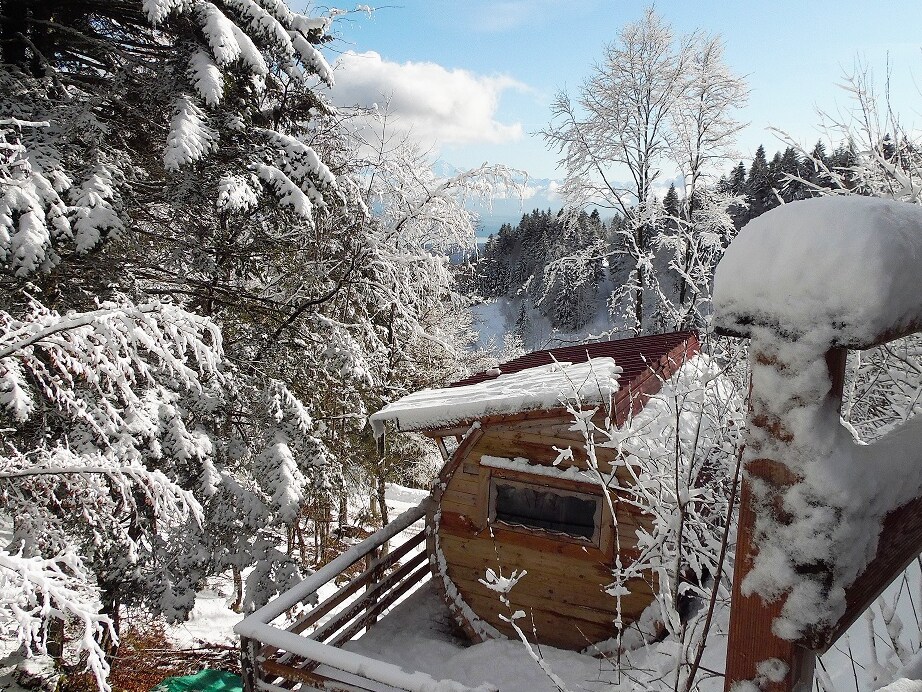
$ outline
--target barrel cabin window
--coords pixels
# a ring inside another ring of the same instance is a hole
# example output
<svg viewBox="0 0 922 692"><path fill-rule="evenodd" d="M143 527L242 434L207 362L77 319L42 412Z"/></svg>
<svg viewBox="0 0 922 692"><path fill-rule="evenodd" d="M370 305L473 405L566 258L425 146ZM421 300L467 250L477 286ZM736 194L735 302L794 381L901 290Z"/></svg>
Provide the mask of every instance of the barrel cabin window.
<svg viewBox="0 0 922 692"><path fill-rule="evenodd" d="M602 497L594 495L512 481L494 476L491 480L490 503L490 521L501 522L515 528L534 529L590 541L598 546L600 533Z"/></svg>

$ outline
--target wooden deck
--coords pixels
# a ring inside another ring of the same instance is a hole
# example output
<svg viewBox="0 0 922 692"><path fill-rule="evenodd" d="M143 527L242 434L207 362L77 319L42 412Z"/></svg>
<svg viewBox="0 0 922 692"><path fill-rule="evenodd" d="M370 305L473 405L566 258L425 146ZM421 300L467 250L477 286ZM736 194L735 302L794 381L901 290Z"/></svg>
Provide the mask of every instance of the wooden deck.
<svg viewBox="0 0 922 692"><path fill-rule="evenodd" d="M394 665L346 651L338 647L359 635L404 595L431 577L425 545L425 528L414 529L413 525L424 518L432 498L428 498L407 512L238 624L235 630L241 639L241 663L245 692L283 692L305 686L334 690L367 690L373 692L400 690L423 692L437 688L446 692L461 692L469 688L450 680L439 681L425 673L409 672ZM322 602L318 602L318 591L344 574L356 574ZM411 536L392 551L382 555L384 545L409 529ZM291 623L288 613L309 608Z"/></svg>

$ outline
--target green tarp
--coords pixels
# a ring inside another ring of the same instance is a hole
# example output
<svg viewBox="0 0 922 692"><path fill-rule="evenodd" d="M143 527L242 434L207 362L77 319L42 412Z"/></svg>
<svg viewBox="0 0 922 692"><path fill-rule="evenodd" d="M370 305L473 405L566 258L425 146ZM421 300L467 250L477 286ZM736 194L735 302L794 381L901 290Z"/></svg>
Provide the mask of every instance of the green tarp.
<svg viewBox="0 0 922 692"><path fill-rule="evenodd" d="M224 671L211 670L205 669L193 675L168 678L155 687L156 692L242 692L242 682L239 675Z"/></svg>

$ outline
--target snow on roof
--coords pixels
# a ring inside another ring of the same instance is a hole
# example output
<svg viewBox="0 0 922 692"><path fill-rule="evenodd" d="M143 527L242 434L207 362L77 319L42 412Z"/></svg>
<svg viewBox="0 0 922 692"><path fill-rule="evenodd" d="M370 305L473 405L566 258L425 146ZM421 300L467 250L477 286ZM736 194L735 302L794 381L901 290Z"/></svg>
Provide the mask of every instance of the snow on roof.
<svg viewBox="0 0 922 692"><path fill-rule="evenodd" d="M383 433L385 421L394 421L400 430L438 429L496 414L508 414L559 407L566 401L577 397L584 403L606 403L618 390L618 381L623 369L610 357L597 357L582 363L559 362L501 375L493 379L468 385L418 391L390 404L369 418L376 437Z"/></svg>
<svg viewBox="0 0 922 692"><path fill-rule="evenodd" d="M893 329L922 325L922 302L919 298L919 281L922 276L922 207L902 202L857 196L838 196L796 201L773 209L751 221L731 244L716 270L713 301L716 327L747 336L751 325L771 327L796 338L808 333L824 338L829 336L827 343L843 346L869 345Z"/></svg>
<svg viewBox="0 0 922 692"><path fill-rule="evenodd" d="M658 363L675 349L681 346L697 352L697 335L693 330L579 344L532 352L501 364L496 368L475 374L449 385L455 387L472 384L493 378L502 373L506 374L556 362L582 363L592 358L611 357L622 368L621 379L622 384L632 381Z"/></svg>

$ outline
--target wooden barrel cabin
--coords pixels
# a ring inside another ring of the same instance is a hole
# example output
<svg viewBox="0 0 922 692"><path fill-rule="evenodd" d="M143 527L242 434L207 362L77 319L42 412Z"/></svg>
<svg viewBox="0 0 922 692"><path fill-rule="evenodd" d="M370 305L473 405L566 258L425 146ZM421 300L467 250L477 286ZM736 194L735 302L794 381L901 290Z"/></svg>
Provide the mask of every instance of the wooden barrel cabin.
<svg viewBox="0 0 922 692"><path fill-rule="evenodd" d="M401 431L421 431L436 441L446 461L433 486L436 507L427 516L429 560L435 581L459 626L476 642L502 635L518 638L508 619L519 610L525 615L515 620L530 640L564 649L585 650L617 636L618 599L605 590L613 583L612 569L618 558L623 566L636 560L636 527L648 519L627 503L608 502L615 449L595 448L598 474L590 470L584 434L574 427L574 416L564 403L578 401L582 410L598 409L593 418L598 424L609 414L619 426L641 409L662 384L699 350L699 341L692 331L667 334L559 348L531 353L443 388L418 392L392 403L370 418L376 434L381 435L388 420ZM620 597L621 621L628 628L653 601L653 576L643 575L626 583L629 592ZM614 465L617 483L630 484L630 475L623 465Z"/></svg>

